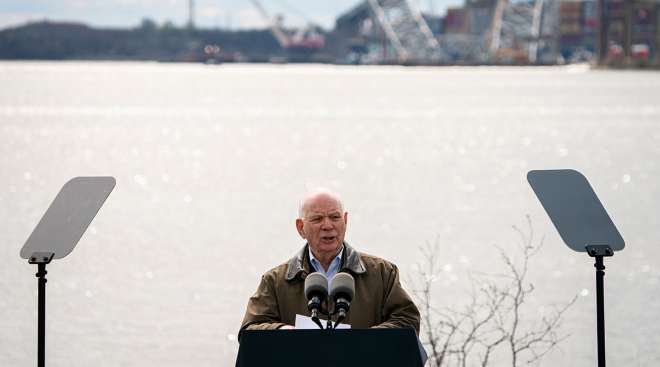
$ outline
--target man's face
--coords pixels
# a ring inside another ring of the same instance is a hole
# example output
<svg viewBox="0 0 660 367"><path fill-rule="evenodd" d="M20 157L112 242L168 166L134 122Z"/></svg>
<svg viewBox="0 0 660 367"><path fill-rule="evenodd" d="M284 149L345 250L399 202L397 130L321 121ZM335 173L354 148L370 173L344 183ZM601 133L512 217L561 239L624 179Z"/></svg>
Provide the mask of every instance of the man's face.
<svg viewBox="0 0 660 367"><path fill-rule="evenodd" d="M339 250L343 243L346 229L347 217L347 213L343 213L338 201L330 195L324 194L319 194L307 200L303 209L304 213L303 218L296 221L296 226L301 237L307 240L314 255L318 257L329 256L334 256Z"/></svg>

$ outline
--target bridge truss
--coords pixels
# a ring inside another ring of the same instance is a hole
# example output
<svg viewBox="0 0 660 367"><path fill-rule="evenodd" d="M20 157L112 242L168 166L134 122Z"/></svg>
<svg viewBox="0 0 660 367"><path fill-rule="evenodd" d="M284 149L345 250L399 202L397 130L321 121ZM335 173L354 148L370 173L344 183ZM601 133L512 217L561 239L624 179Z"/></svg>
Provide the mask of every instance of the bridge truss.
<svg viewBox="0 0 660 367"><path fill-rule="evenodd" d="M446 33L441 35L434 35L413 0L365 0L364 5L368 10L370 21L374 24L371 39L376 39L373 33L379 33L387 42L387 46L393 52L375 52L367 59L373 62L424 63L452 63L459 60L467 63L512 62L534 63L541 62L554 62L558 56L559 12L559 0L495 0L491 9L476 9L482 11L486 10L489 15L490 23L477 32ZM475 10L466 6L466 14Z"/></svg>
<svg viewBox="0 0 660 367"><path fill-rule="evenodd" d="M395 52L396 60L401 63L412 62L439 62L442 57L442 49L423 18L420 10L409 1L405 0L366 0L375 21L380 27Z"/></svg>
<svg viewBox="0 0 660 367"><path fill-rule="evenodd" d="M487 36L488 53L491 59L496 60L509 57L521 59L530 63L545 62L554 62L558 56L559 14L559 0L510 1L506 0L498 0L493 15L490 32Z"/></svg>

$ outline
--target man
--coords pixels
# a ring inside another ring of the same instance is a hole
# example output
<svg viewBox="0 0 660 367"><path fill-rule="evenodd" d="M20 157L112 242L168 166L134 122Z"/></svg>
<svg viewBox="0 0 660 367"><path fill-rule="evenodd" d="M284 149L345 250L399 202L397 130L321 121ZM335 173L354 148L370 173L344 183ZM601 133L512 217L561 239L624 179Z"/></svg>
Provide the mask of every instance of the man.
<svg viewBox="0 0 660 367"><path fill-rule="evenodd" d="M241 329L293 329L296 314L309 315L304 290L305 276L316 271L325 274L330 281L337 272L347 272L355 278L355 295L344 323L349 324L353 328L413 328L419 333L419 312L409 296L401 286L397 267L384 259L357 252L344 241L347 221L347 215L338 196L328 191L319 190L305 197L301 204L298 218L295 223L298 233L307 243L291 260L272 269L264 274L256 292L249 300Z"/></svg>

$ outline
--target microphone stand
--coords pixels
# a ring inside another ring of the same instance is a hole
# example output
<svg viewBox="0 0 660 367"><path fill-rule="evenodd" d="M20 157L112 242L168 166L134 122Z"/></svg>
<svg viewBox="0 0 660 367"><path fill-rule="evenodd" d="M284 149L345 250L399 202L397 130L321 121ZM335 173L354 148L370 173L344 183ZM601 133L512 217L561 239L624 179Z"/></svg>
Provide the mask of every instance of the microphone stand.
<svg viewBox="0 0 660 367"><path fill-rule="evenodd" d="M326 330L332 330L332 321L331 321L333 313L330 312L329 301L330 300L326 299L326 313L325 313L328 317L328 319L326 323Z"/></svg>
<svg viewBox="0 0 660 367"><path fill-rule="evenodd" d="M330 308L329 299L326 298L322 303L316 295L308 303L308 308L311 312L311 319L320 329L333 330L346 318L350 302L345 298L338 298L331 312ZM319 317L319 313L328 317L325 328L324 329L322 321ZM334 327L332 324L332 318L334 315L338 315Z"/></svg>
<svg viewBox="0 0 660 367"><path fill-rule="evenodd" d="M311 318L314 323L318 325L320 329L323 329L323 326L319 318L318 314L318 310L314 309L312 312Z"/></svg>
<svg viewBox="0 0 660 367"><path fill-rule="evenodd" d="M346 318L346 311L342 308L340 308L338 314L337 321L335 322L334 329L336 329L341 322Z"/></svg>
<svg viewBox="0 0 660 367"><path fill-rule="evenodd" d="M329 300L327 298L324 303L325 303L325 307L321 306L320 310L314 309L312 311L312 320L318 325L320 329L330 330L334 329L332 325L332 316L336 313L333 309L332 313L330 310ZM324 315L328 317L325 329L322 323L318 316L319 311ZM336 323L335 326L336 328Z"/></svg>
<svg viewBox="0 0 660 367"><path fill-rule="evenodd" d="M322 314L326 314L323 309L323 306L318 296L314 296L308 303L308 307L311 311L311 318L314 323L318 325L320 329L324 329L322 324L319 318L319 308ZM327 300L324 301L327 303Z"/></svg>
<svg viewBox="0 0 660 367"><path fill-rule="evenodd" d="M350 303L346 298L340 297L336 299L335 308L333 311L333 315L338 313L337 320L335 323L334 328L335 330L341 322L346 318L347 313L350 306Z"/></svg>

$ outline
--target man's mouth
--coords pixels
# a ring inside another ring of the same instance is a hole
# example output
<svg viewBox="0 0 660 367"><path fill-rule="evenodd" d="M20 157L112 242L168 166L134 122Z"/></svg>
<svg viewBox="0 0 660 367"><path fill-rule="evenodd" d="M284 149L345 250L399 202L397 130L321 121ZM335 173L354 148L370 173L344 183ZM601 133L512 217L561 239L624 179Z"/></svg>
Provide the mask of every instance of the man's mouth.
<svg viewBox="0 0 660 367"><path fill-rule="evenodd" d="M337 237L335 236L321 236L321 240L325 242L330 242L335 241Z"/></svg>

